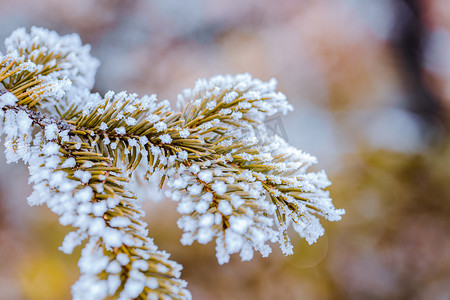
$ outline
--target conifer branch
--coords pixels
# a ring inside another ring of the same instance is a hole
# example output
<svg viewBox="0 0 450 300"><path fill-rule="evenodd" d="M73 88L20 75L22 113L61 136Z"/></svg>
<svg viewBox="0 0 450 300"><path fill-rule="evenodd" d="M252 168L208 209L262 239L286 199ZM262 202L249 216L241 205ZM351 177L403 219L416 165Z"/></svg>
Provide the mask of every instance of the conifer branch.
<svg viewBox="0 0 450 300"><path fill-rule="evenodd" d="M79 265L82 275L71 291L75 299L191 299L190 294L180 276L181 266L169 260L167 253L158 250L147 233L140 202L137 198L136 182L149 182L157 175L160 190L167 179L166 195L179 202L177 211L182 215L177 224L183 231L182 244L207 243L215 238L217 257L220 264L227 263L232 253L240 253L242 260L251 260L255 249L266 257L271 251L269 242L279 242L284 253L291 254L293 249L286 231L290 225L311 244L324 232L317 215L332 221L338 221L345 212L334 207L325 188L330 184L324 171L313 173L306 170L317 161L314 157L295 149L280 138L269 136L264 121L272 115L293 110L284 95L276 91L276 81L263 82L247 74L219 76L198 80L193 89L186 89L178 98L179 111L172 110L168 101L158 101L155 95L139 97L135 94L107 92L104 96L90 92L99 62L89 55L89 46L83 46L76 35L59 37L55 32L33 27L29 35L24 29L17 29L5 42L7 53L0 56L0 137L5 135L6 158L8 162L24 161L29 167L33 192L28 199L30 205L46 204L59 217L60 224L73 226L75 230L67 235L60 249L69 254L75 247L84 243Z"/></svg>

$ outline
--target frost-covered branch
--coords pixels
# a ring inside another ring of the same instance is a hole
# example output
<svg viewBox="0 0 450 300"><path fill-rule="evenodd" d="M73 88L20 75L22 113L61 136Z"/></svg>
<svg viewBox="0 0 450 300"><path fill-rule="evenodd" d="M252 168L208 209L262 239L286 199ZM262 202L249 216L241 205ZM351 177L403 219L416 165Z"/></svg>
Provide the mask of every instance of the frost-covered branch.
<svg viewBox="0 0 450 300"><path fill-rule="evenodd" d="M140 202L137 198L136 182L149 182L157 178L161 189L168 178L166 195L178 202L179 226L183 231L182 244L207 243L215 238L218 262L227 263L232 253L239 253L243 260L251 260L255 249L266 257L271 251L269 242L278 242L285 254L293 253L287 230L290 225L311 244L324 232L317 215L332 221L339 220L344 211L334 207L325 188L330 184L324 171L316 173L306 171L316 161L315 157L293 148L280 138L268 136L264 121L270 116L292 110L284 95L276 90L276 81L263 82L247 74L219 76L198 80L194 88L185 90L178 98L178 111L171 108L168 101L158 101L155 95L139 97L135 94L108 92L104 96L90 92L99 62L89 55L89 46L82 46L78 35L58 36L55 32L33 27L30 34L20 28L6 39L6 54L0 56L0 136L4 136L7 162L24 161L29 167L33 192L28 199L30 205L45 204L58 215L61 224L72 226L75 230L67 235L60 249L70 254L74 247L85 244L79 263L81 277L71 290L75 299L190 299L190 294L180 276L181 266L169 260L167 253L158 250L148 235Z"/></svg>
<svg viewBox="0 0 450 300"><path fill-rule="evenodd" d="M239 252L243 260L252 259L254 249L266 257L271 251L268 242L279 242L284 253L292 254L292 247L287 231L291 222L295 230L311 244L325 232L315 215L323 216L331 221L340 220L344 210L336 210L333 206L328 192L323 190L330 184L324 171L316 173L308 173L307 169L316 162L316 158L292 147L277 136L269 136L263 122L266 118L277 113L285 113L292 109L283 94L275 92L276 84L274 80L267 83L252 79L248 74L235 76L215 77L208 81L200 80L193 90L185 90L183 96L179 96L184 115L188 119L187 124L194 128L200 123L197 132L211 154L199 161L189 163L189 169L178 178L172 178L167 195L180 202L178 210L183 216L177 224L184 230L182 244L190 244L195 240L205 244L216 237L218 263L227 263L230 254ZM208 107L209 102L215 104Z"/></svg>

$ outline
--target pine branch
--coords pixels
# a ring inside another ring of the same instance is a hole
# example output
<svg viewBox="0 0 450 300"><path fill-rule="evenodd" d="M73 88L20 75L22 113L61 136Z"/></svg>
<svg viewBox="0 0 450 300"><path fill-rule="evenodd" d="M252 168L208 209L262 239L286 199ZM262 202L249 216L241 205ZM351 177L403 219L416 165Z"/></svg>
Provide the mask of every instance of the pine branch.
<svg viewBox="0 0 450 300"><path fill-rule="evenodd" d="M179 202L178 211L182 216L177 223L184 232L181 240L182 244L207 243L216 237L217 258L220 264L228 262L231 254L238 252L243 260L251 260L255 249L266 257L271 251L270 242L279 242L285 254L293 253L287 230L290 225L311 244L324 232L317 215L332 221L339 220L344 211L334 208L326 188L330 184L324 172L308 173L307 169L316 161L315 157L294 149L281 139L268 136L264 121L272 115L293 110L284 95L276 91L276 81L263 82L247 74L219 76L198 80L193 90L186 89L178 98L179 113L172 109L167 101L158 101L155 95L140 98L135 94L108 92L104 97L90 92L99 61L89 56L89 46L82 46L77 35L61 37L54 32L33 27L30 34L19 28L6 41L7 54L0 56L0 137L4 134L7 162L24 161L29 167L33 192L28 199L30 205L46 204L59 217L60 224L73 226L75 230L67 235L60 249L70 254L74 247L85 243L79 263L82 276L72 289L74 299L191 299L185 282L179 279L181 266L169 260L167 253L159 251L148 236L140 203L136 196L135 182L149 182L158 175L160 190L168 178L166 195Z"/></svg>
<svg viewBox="0 0 450 300"><path fill-rule="evenodd" d="M166 295L172 299L184 299L189 297L189 293L184 289L186 283L179 280L181 266L169 260L165 252L158 251L152 240L147 237L146 224L141 220L142 214L140 207L132 193L125 189L129 179L118 176L121 172L119 168L111 166L111 159L92 151L92 147L84 143L79 144L66 140L73 128L62 120L55 121L54 118L44 116L40 113L20 106L4 106L1 110L18 115L24 113L28 116L30 123L39 126L45 133L53 126L55 131L70 131L62 136L55 135L51 141L42 136L35 138L34 156L27 159L30 164L30 182L34 184L34 191L28 199L30 206L46 202L50 209L59 215L61 224L74 226L78 230L67 235L60 249L66 253L71 253L73 248L87 239L88 243L83 251L79 264L83 275L74 287L74 298L87 299L87 294L93 299L101 299L107 296L136 298Z"/></svg>
<svg viewBox="0 0 450 300"><path fill-rule="evenodd" d="M192 131L200 122L200 139L204 140L205 147L211 149L210 154L199 162L188 162L189 170L178 178L170 180L168 196L180 202L178 210L183 216L177 225L184 230L182 244L190 244L196 240L202 243L208 243L215 235L217 245L216 249L219 263L227 263L230 254L240 252L243 260L252 259L254 249L266 257L271 251L268 242L279 241L284 254L292 254L292 247L287 231L291 222L295 230L311 244L325 232L315 215L320 215L332 221L340 220L344 211L335 209L327 192L323 190L330 184L324 172L314 173L307 173L307 168L317 161L315 157L297 150L288 145L280 138L268 136L264 123L265 118L278 112L284 113L291 109L284 96L274 92L275 86L273 82L265 84L246 75L233 77L213 78L209 81L199 81L194 90L185 92L190 98L187 103L182 102L183 115L190 117L193 121L186 122ZM227 102L234 110L227 110ZM229 122L231 115L237 122ZM215 105L206 107L210 102ZM208 119L212 121L202 122Z"/></svg>

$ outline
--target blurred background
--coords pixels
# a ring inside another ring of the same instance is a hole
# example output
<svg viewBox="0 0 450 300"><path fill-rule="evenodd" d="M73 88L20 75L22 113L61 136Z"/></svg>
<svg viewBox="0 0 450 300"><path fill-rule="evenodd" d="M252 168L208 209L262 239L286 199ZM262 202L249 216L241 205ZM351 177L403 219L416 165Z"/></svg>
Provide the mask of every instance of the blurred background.
<svg viewBox="0 0 450 300"><path fill-rule="evenodd" d="M282 90L296 109L282 120L290 144L318 156L319 163L316 169L326 169L333 184L330 189L336 207L345 208L348 213L338 223L323 222L327 233L312 246L295 237L294 255L285 258L274 244L272 255L264 259L257 255L251 262L240 262L236 256L225 267L217 264L213 245L182 247L179 241L181 233L176 225L177 215L174 202L166 201L145 203L151 236L160 248L172 253L172 258L185 266L182 275L196 299L450 299L450 156L449 127L450 91L450 8L448 0L208 0L78 0L0 0L0 36L2 40L18 27L41 26L56 30L61 34L79 33L83 41L92 45L92 54L102 60L94 90L103 93L109 90L136 92L141 95L154 93L173 101L182 89L193 86L196 79L217 74L248 72L264 80L276 77ZM0 154L0 299L25 299L36 300L71 299L70 287L79 276L76 264L79 254L68 256L56 250L70 229L59 225L56 217L45 207L28 207L25 200L31 189L27 184L27 169L22 165L6 165Z"/></svg>

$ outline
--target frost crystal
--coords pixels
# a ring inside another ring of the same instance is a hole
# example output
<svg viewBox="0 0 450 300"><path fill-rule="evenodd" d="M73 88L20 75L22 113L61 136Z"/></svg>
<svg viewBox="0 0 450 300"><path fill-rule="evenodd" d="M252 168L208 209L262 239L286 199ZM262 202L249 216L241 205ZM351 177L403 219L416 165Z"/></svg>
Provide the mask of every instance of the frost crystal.
<svg viewBox="0 0 450 300"><path fill-rule="evenodd" d="M188 129L187 128L182 130L179 132L181 138L186 138L188 137L190 133Z"/></svg>
<svg viewBox="0 0 450 300"><path fill-rule="evenodd" d="M202 172L198 173L198 178L203 181L207 183L211 181L212 181L213 175L214 174L210 171L200 171Z"/></svg>
<svg viewBox="0 0 450 300"><path fill-rule="evenodd" d="M30 53L25 57L36 64L42 63L60 65L59 71L53 73L60 79L67 77L73 82L82 87L92 88L94 84L95 73L99 65L99 61L89 55L90 45L82 45L79 36L75 34L63 36L59 36L56 32L42 28L32 27L30 35L26 32L25 28L21 28L14 31L5 41L6 50L10 53L17 51L24 53Z"/></svg>
<svg viewBox="0 0 450 300"><path fill-rule="evenodd" d="M226 192L227 188L226 184L224 182L220 181L216 181L212 186L212 188L216 193L218 195L222 195Z"/></svg>
<svg viewBox="0 0 450 300"><path fill-rule="evenodd" d="M155 128L156 128L158 132L163 131L166 129L167 129L167 127L165 123L163 122L159 122L155 124Z"/></svg>
<svg viewBox="0 0 450 300"><path fill-rule="evenodd" d="M0 96L0 108L2 108L5 106L9 105L13 105L17 102L17 98L12 93L8 92L7 92Z"/></svg>
<svg viewBox="0 0 450 300"><path fill-rule="evenodd" d="M170 144L172 141L172 137L171 139L170 135L166 134L162 135L160 137L162 143L166 144Z"/></svg>

